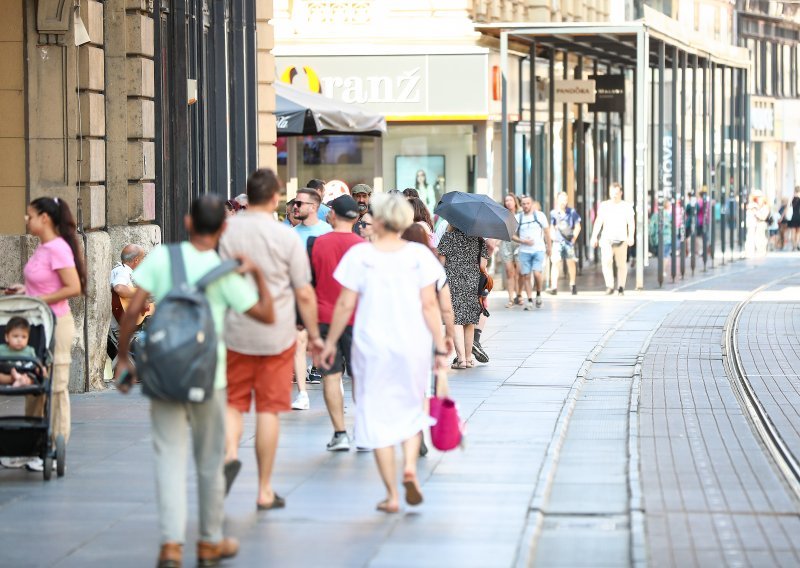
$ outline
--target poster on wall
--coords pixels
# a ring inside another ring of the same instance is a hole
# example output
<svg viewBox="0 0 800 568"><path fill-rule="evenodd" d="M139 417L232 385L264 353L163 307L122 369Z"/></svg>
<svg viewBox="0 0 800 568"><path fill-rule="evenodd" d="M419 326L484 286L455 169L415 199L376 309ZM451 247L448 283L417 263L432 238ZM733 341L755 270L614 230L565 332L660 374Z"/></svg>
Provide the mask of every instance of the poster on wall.
<svg viewBox="0 0 800 568"><path fill-rule="evenodd" d="M415 188L428 209L432 211L446 190L445 183L445 155L418 155L416 156L396 156L395 168L396 178L395 187L401 191L407 188Z"/></svg>

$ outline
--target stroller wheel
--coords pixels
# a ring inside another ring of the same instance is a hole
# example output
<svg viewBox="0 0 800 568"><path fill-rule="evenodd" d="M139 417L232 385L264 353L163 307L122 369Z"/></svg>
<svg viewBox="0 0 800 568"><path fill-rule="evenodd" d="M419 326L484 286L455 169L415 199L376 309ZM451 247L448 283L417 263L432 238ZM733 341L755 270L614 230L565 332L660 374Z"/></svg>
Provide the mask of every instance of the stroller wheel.
<svg viewBox="0 0 800 568"><path fill-rule="evenodd" d="M51 479L53 466L52 460L53 458L48 453L43 460L43 477L45 481L49 481Z"/></svg>
<svg viewBox="0 0 800 568"><path fill-rule="evenodd" d="M65 454L66 450L65 445L65 441L63 435L58 435L55 440L56 452L56 471L58 477L63 477L65 473Z"/></svg>

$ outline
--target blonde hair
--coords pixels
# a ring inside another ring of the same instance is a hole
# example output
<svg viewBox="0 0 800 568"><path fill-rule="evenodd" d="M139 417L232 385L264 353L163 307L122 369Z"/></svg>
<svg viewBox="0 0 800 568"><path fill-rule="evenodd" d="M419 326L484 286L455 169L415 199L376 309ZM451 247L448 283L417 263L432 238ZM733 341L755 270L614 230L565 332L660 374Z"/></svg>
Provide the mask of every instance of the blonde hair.
<svg viewBox="0 0 800 568"><path fill-rule="evenodd" d="M413 208L402 194L381 194L373 195L370 205L372 212L373 219L381 221L386 230L391 231L399 232L403 231L413 223L414 219L414 215Z"/></svg>

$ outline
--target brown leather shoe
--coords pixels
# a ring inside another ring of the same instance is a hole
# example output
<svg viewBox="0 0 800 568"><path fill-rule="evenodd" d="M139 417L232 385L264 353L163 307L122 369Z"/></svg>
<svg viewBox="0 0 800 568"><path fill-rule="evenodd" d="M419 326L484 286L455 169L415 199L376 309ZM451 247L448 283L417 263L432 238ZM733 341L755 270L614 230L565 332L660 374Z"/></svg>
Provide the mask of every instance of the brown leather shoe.
<svg viewBox="0 0 800 568"><path fill-rule="evenodd" d="M199 541L197 546L198 566L205 567L216 566L220 560L236 556L239 550L239 543L237 539L233 538L226 538L216 543L204 541Z"/></svg>
<svg viewBox="0 0 800 568"><path fill-rule="evenodd" d="M157 568L182 568L182 556L183 548L182 544L171 542L162 544L158 560Z"/></svg>

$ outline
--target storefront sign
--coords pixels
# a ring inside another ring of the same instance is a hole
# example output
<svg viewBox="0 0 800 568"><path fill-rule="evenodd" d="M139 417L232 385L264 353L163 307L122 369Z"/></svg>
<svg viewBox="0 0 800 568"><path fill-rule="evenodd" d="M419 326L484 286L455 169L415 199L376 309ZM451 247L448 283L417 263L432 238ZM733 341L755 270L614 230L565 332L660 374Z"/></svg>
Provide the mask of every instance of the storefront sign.
<svg viewBox="0 0 800 568"><path fill-rule="evenodd" d="M616 75L590 75L589 78L595 81L595 90L596 92L594 104L590 104L588 108L589 112L625 112L625 79L624 75L618 74Z"/></svg>
<svg viewBox="0 0 800 568"><path fill-rule="evenodd" d="M557 103L595 103L595 81L589 80L556 80L554 87L555 95L553 100Z"/></svg>
<svg viewBox="0 0 800 568"><path fill-rule="evenodd" d="M663 150L661 164L661 176L663 192L660 197L668 199L672 198L673 188L673 140L671 134L665 134L663 138Z"/></svg>
<svg viewBox="0 0 800 568"><path fill-rule="evenodd" d="M488 113L490 90L489 82L490 74L488 54L435 55L360 56L276 56L278 79L301 88L307 88L337 100L362 105L367 109L390 116L425 119L435 117L485 117Z"/></svg>

